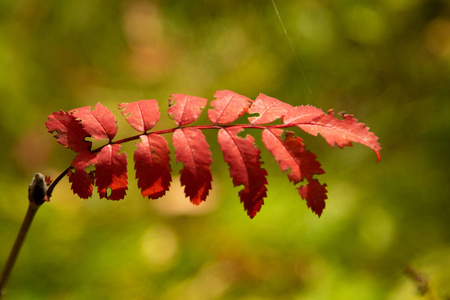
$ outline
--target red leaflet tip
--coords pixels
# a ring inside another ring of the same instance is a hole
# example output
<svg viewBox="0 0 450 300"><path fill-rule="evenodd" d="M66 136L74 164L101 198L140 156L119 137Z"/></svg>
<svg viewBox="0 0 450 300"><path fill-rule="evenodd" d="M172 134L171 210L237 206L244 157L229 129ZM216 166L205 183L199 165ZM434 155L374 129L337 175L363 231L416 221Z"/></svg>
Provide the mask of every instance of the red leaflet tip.
<svg viewBox="0 0 450 300"><path fill-rule="evenodd" d="M320 217L326 204L325 201L327 199L327 195L326 184L321 185L317 179L308 178L308 185L300 186L298 190L299 195L305 200L307 201L307 206L316 214Z"/></svg>
<svg viewBox="0 0 450 300"><path fill-rule="evenodd" d="M381 158L380 152L379 151L375 151L375 152L377 156L377 163L380 162Z"/></svg>

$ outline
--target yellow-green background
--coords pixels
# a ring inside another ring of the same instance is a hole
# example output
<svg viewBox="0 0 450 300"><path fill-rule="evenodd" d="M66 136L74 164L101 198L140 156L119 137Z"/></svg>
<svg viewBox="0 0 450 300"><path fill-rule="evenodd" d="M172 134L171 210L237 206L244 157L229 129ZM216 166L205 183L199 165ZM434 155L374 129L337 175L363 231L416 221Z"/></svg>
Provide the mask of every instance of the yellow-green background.
<svg viewBox="0 0 450 300"><path fill-rule="evenodd" d="M168 96L172 93L184 93L211 99L217 89L229 89L252 98L264 93L294 105L311 104L323 109L352 113L378 135L383 148L381 162L377 164L374 151L359 145L342 150L329 147L321 137L304 137L308 148L317 154L326 172L319 180L328 184L327 206L320 220L311 212L265 149L261 153L269 174L268 196L260 213L252 221L247 217L237 196L240 188L234 188L213 133L207 132L214 158L213 169L214 187L206 204L193 208L183 196L178 177L180 166L172 160L174 180L170 194L156 201L142 198L134 180L132 157L134 142L125 147L129 160L129 190L125 200L114 202L94 197L86 201L73 196L66 178L57 186L50 203L45 203L37 215L9 281L6 299L239 299L252 300L275 299L420 299L414 283L403 274L407 264L427 275L434 292L442 299L450 296L450 212L449 208L450 76L450 6L447 1L413 0L276 1L301 67L297 62L270 0L239 1L233 0L204 1L1 0L0 6L0 144L2 149L0 176L0 266L5 261L26 210L28 184L36 171L55 177L68 166L75 154L56 143L44 126L47 116L55 111L102 103L114 111L118 118L119 138L134 134L116 108L118 103L158 98L162 113L157 129L169 128L174 125L166 116ZM259 142L260 132L252 132ZM208 122L204 113L200 122Z"/></svg>

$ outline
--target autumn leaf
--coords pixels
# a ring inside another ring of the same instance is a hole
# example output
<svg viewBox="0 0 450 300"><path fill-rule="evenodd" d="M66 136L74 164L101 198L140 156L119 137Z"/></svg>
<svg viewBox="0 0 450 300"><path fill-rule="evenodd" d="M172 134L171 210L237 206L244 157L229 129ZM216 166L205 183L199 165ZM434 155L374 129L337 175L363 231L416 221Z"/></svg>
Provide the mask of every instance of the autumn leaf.
<svg viewBox="0 0 450 300"><path fill-rule="evenodd" d="M175 130L173 137L173 144L175 148L175 155L177 162L181 162L185 165L181 172L180 180L182 185L185 186L185 194L193 204L197 205L204 201L208 195L211 188L212 174L211 176L210 166L212 162L209 146L201 130L194 128L185 128Z"/></svg>
<svg viewBox="0 0 450 300"><path fill-rule="evenodd" d="M161 135L171 134L177 162L183 163L180 179L186 195L194 205L206 200L211 188L212 177L211 172L212 154L204 135L203 130L218 130L218 141L235 187L242 185L239 196L246 212L252 218L260 211L267 193L267 172L262 167L260 150L256 147L254 138L250 135L240 136L244 129L262 130L262 142L294 185L301 184L298 188L298 193L316 215L321 216L327 197L326 184L322 184L314 177L324 173L315 154L306 150L303 139L286 128L297 127L311 135L322 135L329 145L342 148L357 142L374 150L379 161L381 147L375 134L351 115L347 115L337 118L331 109L327 114L320 109L310 105L294 107L277 99L261 94L254 100L228 90L216 91L207 113L211 125L190 125L199 118L207 103L208 99L181 94L172 94L169 99L168 113L178 127L149 132L159 120L160 114L157 100L144 100L119 104L122 114L130 125L142 134L111 142L117 132L115 117L110 110L99 103L93 108L88 106L64 112L56 112L48 116L47 127L60 144L78 153L67 172L73 192L82 198L91 197L94 184L101 198L119 200L125 196L127 188L127 164L126 153L119 154L123 143L140 139L134 154L137 184L143 196L155 199L163 196L169 190L171 182L171 170L168 143ZM92 150L90 142L86 141L87 137L108 140L104 145ZM231 124L241 117L248 112L248 124ZM87 168L93 168L88 174Z"/></svg>
<svg viewBox="0 0 450 300"><path fill-rule="evenodd" d="M94 181L94 177L91 172L88 174L85 169L89 166L95 164L97 157L97 153L92 153L88 151L85 151L78 154L74 159L71 164L75 171L69 171L69 180L72 184L71 188L75 194L84 199L91 197L92 195Z"/></svg>
<svg viewBox="0 0 450 300"><path fill-rule="evenodd" d="M145 197L147 196L152 199L156 199L164 195L170 186L171 178L169 151L167 141L162 136L150 134L152 135L140 135L141 143L137 143L137 149L134 153L134 157L136 173L136 177L138 180L138 186L141 190L142 195Z"/></svg>
<svg viewBox="0 0 450 300"><path fill-rule="evenodd" d="M228 90L222 90L216 92L214 96L218 99L211 101L210 106L214 107L208 110L208 116L210 120L213 124L227 124L233 122L243 115L246 111L251 102L251 99Z"/></svg>
<svg viewBox="0 0 450 300"><path fill-rule="evenodd" d="M74 116L66 112L62 111L60 112L56 112L48 116L49 121L45 123L47 128L50 133L54 133L54 136L60 144L67 148L71 149L75 152L81 152L84 150L90 149L91 145L91 142L86 142L85 139L88 135L81 124Z"/></svg>
<svg viewBox="0 0 450 300"><path fill-rule="evenodd" d="M362 144L374 150L377 156L377 161L381 160L380 153L381 147L377 140L378 139L369 129L365 124L361 123L351 115L345 115L343 120L336 118L331 110L326 114L321 110L311 106L302 106L292 108L284 117L284 123L288 125L294 125L306 132L315 136L320 133L325 139L329 145L333 147L336 145L340 148L347 146L351 146L353 142Z"/></svg>
<svg viewBox="0 0 450 300"><path fill-rule="evenodd" d="M126 153L118 154L122 146L117 144L111 145L109 144L101 149L97 156L97 160L95 164L96 172L96 184L100 198L106 198L112 200L119 200L124 198L127 188L127 166Z"/></svg>
<svg viewBox="0 0 450 300"><path fill-rule="evenodd" d="M112 140L116 134L118 129L117 130L116 120L114 114L100 103L98 103L92 111L91 106L87 106L76 109L69 111L74 117L81 121L83 127L89 135L98 140L105 139Z"/></svg>
<svg viewBox="0 0 450 300"><path fill-rule="evenodd" d="M239 193L240 199L244 204L244 208L251 219L259 212L266 196L267 174L266 170L261 167L260 155L260 151L254 144L253 136L247 135L244 139L236 135L243 130L237 127L232 127L225 129L220 129L218 135L218 142L223 152L224 158L230 168L230 176L232 177L234 186L243 185L245 186Z"/></svg>
<svg viewBox="0 0 450 300"><path fill-rule="evenodd" d="M126 121L135 129L140 132L145 132L153 128L158 121L160 116L159 108L157 100L141 100L136 102L130 103L125 103L119 104L119 109L121 109L121 113L125 116Z"/></svg>
<svg viewBox="0 0 450 300"><path fill-rule="evenodd" d="M251 124L265 124L270 123L274 121L283 117L292 107L291 105L274 98L267 96L261 93L255 100L252 104L248 111L249 114L253 114L257 113L260 115L256 117L249 117L248 119Z"/></svg>
<svg viewBox="0 0 450 300"><path fill-rule="evenodd" d="M179 126L184 126L192 123L197 120L207 103L207 99L198 97L181 94L172 94L169 100L169 106L168 112L169 116L173 118L176 125Z"/></svg>
<svg viewBox="0 0 450 300"><path fill-rule="evenodd" d="M283 172L289 171L288 176L289 180L295 184L307 178L311 178L315 174L324 174L325 172L320 168L320 164L316 159L316 155L306 150L303 141L300 137L294 137L293 132L287 131L285 139L282 141L281 136L284 130L276 129L265 129L262 134L262 139L267 149L268 149L278 162Z"/></svg>
<svg viewBox="0 0 450 300"><path fill-rule="evenodd" d="M308 124L313 120L318 117L325 115L325 113L320 109L313 106L307 105L303 106L292 107L288 112L287 112L283 118L284 125L285 124Z"/></svg>

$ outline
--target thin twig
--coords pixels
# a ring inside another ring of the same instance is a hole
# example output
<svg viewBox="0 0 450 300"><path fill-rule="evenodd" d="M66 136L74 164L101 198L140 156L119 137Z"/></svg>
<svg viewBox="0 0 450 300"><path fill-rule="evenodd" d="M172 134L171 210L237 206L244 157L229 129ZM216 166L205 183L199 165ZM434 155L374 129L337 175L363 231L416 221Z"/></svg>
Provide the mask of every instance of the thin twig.
<svg viewBox="0 0 450 300"><path fill-rule="evenodd" d="M47 200L48 201L49 201L52 195L53 190L55 187L64 176L67 175L67 174L71 168L71 166L70 166L67 168L54 180L53 181L48 188L46 192Z"/></svg>
<svg viewBox="0 0 450 300"><path fill-rule="evenodd" d="M6 262L1 275L0 284L0 299L4 292L4 287L6 284L12 269L19 254L20 250L33 219L38 209L41 205L31 202L30 202L24 219L14 244L12 248L9 256Z"/></svg>

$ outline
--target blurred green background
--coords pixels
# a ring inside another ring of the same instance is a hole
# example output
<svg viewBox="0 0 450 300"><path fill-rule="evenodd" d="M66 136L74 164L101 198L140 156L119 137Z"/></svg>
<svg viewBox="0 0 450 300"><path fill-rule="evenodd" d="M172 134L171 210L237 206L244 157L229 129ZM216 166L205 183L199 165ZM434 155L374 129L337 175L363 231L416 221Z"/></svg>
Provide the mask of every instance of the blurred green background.
<svg viewBox="0 0 450 300"><path fill-rule="evenodd" d="M404 269L409 265L427 276L433 290L441 299L450 298L450 212L449 208L450 84L450 5L448 1L414 0L275 1L301 66L297 62L270 0L247 1L225 0L207 1L81 0L1 0L0 5L0 136L2 155L0 182L0 265L5 261L27 208L27 187L35 171L55 177L68 166L75 154L60 146L46 130L44 123L51 112L95 104L99 101L117 113L120 138L134 133L116 110L117 104L144 99L158 99L163 114L157 128L169 128L174 125L166 116L168 96L172 93L184 93L211 99L217 89L229 89L252 98L264 93L295 105L308 104L353 114L379 136L383 148L381 162L377 164L374 152L360 145L343 149L330 148L323 139L305 136L307 148L316 153L326 172L319 180L328 184L327 206L320 220L311 212L265 149L262 154L269 177L268 196L260 213L252 221L247 217L233 186L213 133L208 136L214 156L213 171L214 187L206 203L194 208L183 196L177 174L181 167L172 160L174 179L170 194L154 201L142 198L137 188L131 159L134 143L127 145L130 183L127 199L118 202L99 200L97 195L86 201L73 196L67 178L57 186L50 203L45 203L38 213L9 281L6 299L289 299L421 299L414 282L405 276Z"/></svg>

